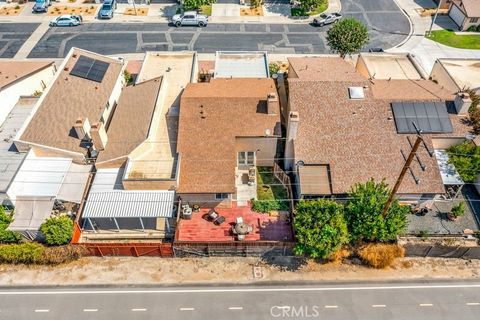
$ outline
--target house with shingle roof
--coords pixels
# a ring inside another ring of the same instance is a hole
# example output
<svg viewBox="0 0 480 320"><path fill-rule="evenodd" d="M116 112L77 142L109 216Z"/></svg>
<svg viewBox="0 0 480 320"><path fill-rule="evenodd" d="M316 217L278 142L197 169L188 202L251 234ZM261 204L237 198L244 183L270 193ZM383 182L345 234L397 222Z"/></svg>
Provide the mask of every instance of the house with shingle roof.
<svg viewBox="0 0 480 320"><path fill-rule="evenodd" d="M36 61L0 60L0 126L12 110L19 99L24 96L38 96L44 91L54 76L56 69L53 61L42 60Z"/></svg>
<svg viewBox="0 0 480 320"><path fill-rule="evenodd" d="M337 57L313 57L309 58L289 58L290 67L288 80L289 98L285 158L286 169L295 173L297 192L300 197L339 196L345 195L355 183L364 182L372 178L379 181L384 179L391 187L395 182L409 153L416 136L415 126L422 131L425 143L420 149L410 171L405 177L398 193L414 199L445 193L444 176L433 151L439 149L443 150L466 139L471 129L466 123L468 101L443 88L432 81L421 79L374 79L365 77L349 63Z"/></svg>
<svg viewBox="0 0 480 320"><path fill-rule="evenodd" d="M449 15L452 19L458 26L461 31L466 31L471 27L480 25L480 0L453 0L449 10Z"/></svg>
<svg viewBox="0 0 480 320"><path fill-rule="evenodd" d="M256 166L273 166L277 148L277 142L281 135L279 102L274 80L266 78L234 78L230 79L213 79L208 83L189 83L183 92L180 102L180 114L177 150L179 154L180 172L177 191L181 198L191 204L198 204L205 207L213 207L217 206L230 207L234 202L238 205L246 205L248 201L256 195L256 186L248 183L250 170Z"/></svg>

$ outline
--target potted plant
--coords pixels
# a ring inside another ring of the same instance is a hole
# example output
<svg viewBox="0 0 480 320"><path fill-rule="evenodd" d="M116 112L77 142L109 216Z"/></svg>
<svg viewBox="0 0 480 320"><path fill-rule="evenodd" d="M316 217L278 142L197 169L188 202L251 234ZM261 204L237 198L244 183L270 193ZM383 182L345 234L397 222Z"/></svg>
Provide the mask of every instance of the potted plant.
<svg viewBox="0 0 480 320"><path fill-rule="evenodd" d="M453 206L451 210L448 214L448 219L452 221L454 221L458 219L460 217L464 215L465 211L465 203L463 202L461 202L457 205Z"/></svg>

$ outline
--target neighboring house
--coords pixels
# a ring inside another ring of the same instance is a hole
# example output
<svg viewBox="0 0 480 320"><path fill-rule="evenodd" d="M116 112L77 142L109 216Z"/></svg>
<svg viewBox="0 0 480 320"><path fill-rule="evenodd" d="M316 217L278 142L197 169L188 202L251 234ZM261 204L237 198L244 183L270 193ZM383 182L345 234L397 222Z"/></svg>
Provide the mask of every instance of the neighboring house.
<svg viewBox="0 0 480 320"><path fill-rule="evenodd" d="M461 31L466 31L469 27L474 26L478 26L480 23L480 0L453 0L449 11L449 15L452 19L458 26Z"/></svg>
<svg viewBox="0 0 480 320"><path fill-rule="evenodd" d="M52 214L63 214L74 215L78 213L79 205L82 201L94 159L105 147L108 141L106 131L124 84L123 72L124 66L123 61L110 58L83 50L72 48L53 79L36 103L28 117L16 135L13 142L16 150L27 154L9 186L6 193L10 202L15 206L14 221L9 227L13 230L23 231L30 238L36 237L40 224Z"/></svg>
<svg viewBox="0 0 480 320"><path fill-rule="evenodd" d="M103 150L99 152L95 165L97 170L83 210L81 225L83 231L79 242L96 242L104 240L120 239L157 241L173 237L176 209L174 205L178 174L178 165L176 147L180 95L184 87L193 80L196 73L196 55L192 52L173 53L169 52L147 52L145 59L137 69L136 84L124 88L105 134L108 142Z"/></svg>
<svg viewBox="0 0 480 320"><path fill-rule="evenodd" d="M480 95L480 59L443 58L437 60L434 65L430 76L432 80L448 90L456 93L468 89L474 90Z"/></svg>
<svg viewBox="0 0 480 320"><path fill-rule="evenodd" d="M451 0L433 0L433 1L437 6L440 5L440 9L449 9L453 1Z"/></svg>
<svg viewBox="0 0 480 320"><path fill-rule="evenodd" d="M396 80L404 79L419 80L428 77L414 59L408 54L394 53L396 54L384 53L360 53L356 65L357 71L365 77L369 79L387 80L391 79Z"/></svg>
<svg viewBox="0 0 480 320"><path fill-rule="evenodd" d="M300 197L343 197L355 183L365 182L371 178L380 181L384 179L390 186L394 185L415 140L416 132L413 122L424 133L425 145L421 147L409 173L405 177L399 191L402 198L414 201L445 193L445 185L452 183L448 178L448 172L441 171L433 150L443 150L466 139L470 129L464 122L469 105L467 101L429 80L374 80L366 78L347 62L337 57L319 57L315 58L290 58L288 83L289 89L289 117L287 127L285 158L286 169L295 171L297 192Z"/></svg>
<svg viewBox="0 0 480 320"><path fill-rule="evenodd" d="M180 174L177 192L183 200L191 204L198 204L204 207L213 207L217 206L230 207L234 203L245 206L249 200L256 197L256 184L248 183L249 169L259 166L273 166L277 148L277 142L281 134L279 101L274 81L270 79L234 79L213 79L207 83L190 83L185 89L181 97L178 141L177 150L179 154Z"/></svg>
<svg viewBox="0 0 480 320"><path fill-rule="evenodd" d="M45 154L52 156L70 157L77 163L86 163L88 159L95 156L99 151L104 149L106 143L105 136L105 130L108 126L112 112L115 108L124 84L123 72L124 66L123 61L75 48L72 48L59 69L52 83L42 95L34 109L30 118L18 133L15 139L15 145L19 151L26 151L32 147L39 149Z"/></svg>
<svg viewBox="0 0 480 320"><path fill-rule="evenodd" d="M56 69L53 61L29 61L7 60L0 60L0 126L13 108L21 96L32 96L41 94L45 89L55 74Z"/></svg>

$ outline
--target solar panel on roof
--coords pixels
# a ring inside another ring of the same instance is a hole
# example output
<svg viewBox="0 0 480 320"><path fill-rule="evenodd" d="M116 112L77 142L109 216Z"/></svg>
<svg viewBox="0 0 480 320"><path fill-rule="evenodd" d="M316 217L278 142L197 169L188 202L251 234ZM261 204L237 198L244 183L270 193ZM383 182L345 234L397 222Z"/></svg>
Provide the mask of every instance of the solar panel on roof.
<svg viewBox="0 0 480 320"><path fill-rule="evenodd" d="M424 133L451 133L453 129L450 119L448 115L447 106L445 102L392 102L392 108L398 133L416 133L415 126Z"/></svg>
<svg viewBox="0 0 480 320"><path fill-rule="evenodd" d="M76 76L86 79L98 82L102 81L109 66L109 63L84 56L80 56L74 66L70 74Z"/></svg>

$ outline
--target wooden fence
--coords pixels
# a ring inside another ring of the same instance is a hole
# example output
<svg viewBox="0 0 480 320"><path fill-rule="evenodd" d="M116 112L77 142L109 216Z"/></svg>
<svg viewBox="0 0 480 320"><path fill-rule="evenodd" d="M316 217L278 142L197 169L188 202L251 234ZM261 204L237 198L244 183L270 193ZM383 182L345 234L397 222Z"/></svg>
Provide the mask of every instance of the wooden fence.
<svg viewBox="0 0 480 320"><path fill-rule="evenodd" d="M290 176L286 173L283 170L276 162L274 162L273 169L274 174L275 176L282 184L287 190L287 192L289 203L290 212L293 214L294 210L294 196L292 190L292 186Z"/></svg>
<svg viewBox="0 0 480 320"><path fill-rule="evenodd" d="M294 242L270 241L253 241L231 242L186 242L176 241L173 245L173 249L175 257L196 256L262 256L272 254L283 256L291 256L294 245Z"/></svg>
<svg viewBox="0 0 480 320"><path fill-rule="evenodd" d="M83 243L81 244L77 244L83 246L88 249L91 255L96 256L132 256L136 257L145 256L168 257L173 257L173 252L172 243Z"/></svg>

